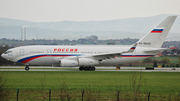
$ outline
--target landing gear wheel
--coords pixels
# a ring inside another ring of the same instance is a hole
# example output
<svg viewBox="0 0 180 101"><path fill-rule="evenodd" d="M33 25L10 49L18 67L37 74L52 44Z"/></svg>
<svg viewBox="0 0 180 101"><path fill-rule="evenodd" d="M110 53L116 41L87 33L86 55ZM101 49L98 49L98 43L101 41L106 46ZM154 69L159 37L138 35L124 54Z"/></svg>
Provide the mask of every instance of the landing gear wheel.
<svg viewBox="0 0 180 101"><path fill-rule="evenodd" d="M88 67L84 67L84 71L87 71L88 69Z"/></svg>
<svg viewBox="0 0 180 101"><path fill-rule="evenodd" d="M79 70L82 71L84 69L81 65L81 67L79 67Z"/></svg>
<svg viewBox="0 0 180 101"><path fill-rule="evenodd" d="M25 69L27 72L29 70L29 66L26 66Z"/></svg>
<svg viewBox="0 0 180 101"><path fill-rule="evenodd" d="M91 67L90 66L86 68L88 69L87 70L91 71Z"/></svg>
<svg viewBox="0 0 180 101"><path fill-rule="evenodd" d="M95 71L95 67L91 67L91 70L94 71Z"/></svg>
<svg viewBox="0 0 180 101"><path fill-rule="evenodd" d="M83 67L85 66L80 66L79 69L80 71L84 71L82 70L87 71L95 71L95 67L93 66L89 66Z"/></svg>

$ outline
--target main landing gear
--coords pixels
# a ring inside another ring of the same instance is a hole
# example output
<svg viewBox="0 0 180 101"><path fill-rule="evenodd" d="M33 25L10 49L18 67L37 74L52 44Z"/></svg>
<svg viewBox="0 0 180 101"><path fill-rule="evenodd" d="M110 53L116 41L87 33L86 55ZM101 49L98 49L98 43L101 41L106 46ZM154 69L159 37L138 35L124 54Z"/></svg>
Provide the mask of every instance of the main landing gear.
<svg viewBox="0 0 180 101"><path fill-rule="evenodd" d="M26 65L25 70L28 71L29 70L29 66Z"/></svg>
<svg viewBox="0 0 180 101"><path fill-rule="evenodd" d="M80 71L84 71L82 70L87 71L95 71L95 67L93 66L80 66L79 69Z"/></svg>

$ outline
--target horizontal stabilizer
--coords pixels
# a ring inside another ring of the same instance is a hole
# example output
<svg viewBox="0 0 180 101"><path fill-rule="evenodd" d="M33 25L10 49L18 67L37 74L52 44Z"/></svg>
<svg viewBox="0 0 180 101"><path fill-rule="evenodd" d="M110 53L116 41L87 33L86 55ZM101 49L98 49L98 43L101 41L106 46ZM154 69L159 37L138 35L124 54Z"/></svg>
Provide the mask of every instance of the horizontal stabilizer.
<svg viewBox="0 0 180 101"><path fill-rule="evenodd" d="M152 49L144 50L145 53L159 53L166 50L170 50L167 48L159 48L155 49Z"/></svg>

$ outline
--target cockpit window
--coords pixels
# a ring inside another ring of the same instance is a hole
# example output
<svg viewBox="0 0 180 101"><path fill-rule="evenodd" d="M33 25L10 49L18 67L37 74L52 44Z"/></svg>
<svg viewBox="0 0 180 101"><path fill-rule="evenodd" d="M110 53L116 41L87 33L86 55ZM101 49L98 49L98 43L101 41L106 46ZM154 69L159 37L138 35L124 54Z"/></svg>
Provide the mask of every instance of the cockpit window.
<svg viewBox="0 0 180 101"><path fill-rule="evenodd" d="M12 51L6 51L4 54L12 53Z"/></svg>

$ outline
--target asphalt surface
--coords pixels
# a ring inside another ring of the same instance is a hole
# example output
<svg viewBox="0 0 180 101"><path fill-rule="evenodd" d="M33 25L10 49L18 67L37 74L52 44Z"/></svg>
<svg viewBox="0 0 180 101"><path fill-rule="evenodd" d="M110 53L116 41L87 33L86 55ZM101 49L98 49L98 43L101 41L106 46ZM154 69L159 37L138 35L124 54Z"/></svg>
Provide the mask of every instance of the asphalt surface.
<svg viewBox="0 0 180 101"><path fill-rule="evenodd" d="M145 67L121 67L121 69L117 70L116 67L96 67L96 70L94 71L113 71L117 72L122 71L135 71L150 72L180 72L180 68L168 67L170 68L154 68L154 70L145 70ZM28 66L30 67L29 71L79 71L79 67L58 67L42 66ZM21 66L0 66L0 71L26 71L24 65L23 67Z"/></svg>

